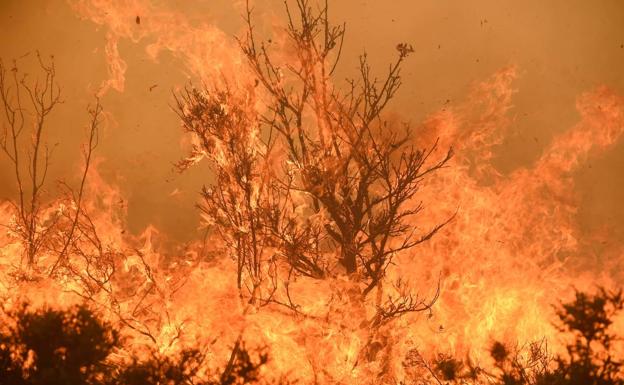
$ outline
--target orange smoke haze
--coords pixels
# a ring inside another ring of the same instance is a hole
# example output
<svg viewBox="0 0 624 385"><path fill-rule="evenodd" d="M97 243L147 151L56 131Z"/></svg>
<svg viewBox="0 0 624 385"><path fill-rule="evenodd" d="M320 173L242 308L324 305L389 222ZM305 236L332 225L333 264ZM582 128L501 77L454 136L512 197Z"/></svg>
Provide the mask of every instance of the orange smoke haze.
<svg viewBox="0 0 624 385"><path fill-rule="evenodd" d="M151 222L178 240L193 239L198 216L193 207L199 188L207 180L205 170L196 170L181 176L171 172L170 165L182 156L177 118L170 108L171 90L185 84L188 78L221 70L216 64L235 54L233 38L241 29L241 7L232 1L164 2L132 1L120 3L101 1L49 1L27 2L7 0L0 3L0 55L5 61L20 57L20 69L35 71L34 51L55 55L65 103L54 117L53 131L59 146L54 165L55 177L73 175L76 153L85 105L104 82L110 87L102 101L111 118L98 153L107 160L100 167L105 178L120 185L128 202L128 225L136 233ZM358 54L367 51L374 67L383 70L397 42L408 41L417 49L404 68L404 85L392 106L406 118L416 123L435 111L457 105L465 98L472 84L509 65L517 65L518 73L509 118L513 120L500 146L493 149L495 167L504 174L536 161L553 137L579 121L574 106L578 94L605 84L617 92L624 92L624 10L619 1L582 2L510 2L482 1L460 4L454 2L400 1L391 5L369 1L332 3L334 20L347 23L347 37L338 79L354 74ZM587 162L577 170L576 192L580 194L579 217L582 227L588 231L610 226L623 239L624 210L620 204L617 184L624 166L624 151L621 144ZM281 2L260 1L256 6L266 30L283 16ZM1 167L2 196L9 197L12 185L6 167ZM106 61L107 53L119 55L118 68Z"/></svg>

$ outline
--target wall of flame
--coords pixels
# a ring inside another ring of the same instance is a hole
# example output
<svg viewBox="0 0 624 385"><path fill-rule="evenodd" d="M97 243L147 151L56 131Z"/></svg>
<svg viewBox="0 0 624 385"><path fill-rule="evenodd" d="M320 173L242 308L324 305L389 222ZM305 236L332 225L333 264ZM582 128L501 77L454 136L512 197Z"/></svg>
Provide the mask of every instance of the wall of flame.
<svg viewBox="0 0 624 385"><path fill-rule="evenodd" d="M353 74L358 54L366 49L375 67L383 69L397 42L410 41L417 51L406 65L404 86L393 107L397 117L414 122L421 141L440 137L442 145L453 145L458 152L450 167L429 180L418 198L424 201L430 225L458 210L458 218L439 235L401 261L402 271L427 296L440 278L442 295L434 314L405 317L384 332L384 338L394 342L388 365L401 366L401 359L411 347L462 354L473 348L475 356L494 339L520 342L554 335L549 307L575 286L582 289L621 284L624 270L624 207L622 203L624 164L624 4L617 1L502 2L486 0L468 3L399 0L390 9L378 1L335 1L333 18L347 23L347 41L337 79ZM123 219L102 218L112 243L125 244L119 229L127 229L141 241L145 251L153 251L156 238L175 244L201 239L194 205L201 185L211 181L207 168L200 166L180 176L171 169L187 145L171 108L172 92L190 81L250 82L232 36L241 31L241 1L172 2L85 0L25 2L10 0L0 3L0 54L5 59L16 58L23 71L34 71L33 51L54 54L65 99L50 127L50 139L59 143L52 176L71 180L78 172L78 147L82 137L85 106L94 92L100 94L108 115L97 167L101 179L94 178L91 194L107 196L123 208ZM365 375L374 368L358 368L358 352L368 336L345 316L330 326L265 312L247 314L235 297L227 260L193 268L184 287L161 301L175 319L186 326L185 343L210 342L217 338L232 342L242 330L256 341L281 347L273 353L274 360L285 372L299 370L297 363L306 362L302 378L319 368L342 380ZM267 35L278 26L282 16L281 2L257 1L258 27ZM297 295L311 308L321 305L329 287L305 281L296 284ZM0 163L0 195L11 198L11 175L4 159ZM164 325L159 331L162 340L177 332ZM208 299L195 293L211 293ZM13 252L5 247L4 258Z"/></svg>

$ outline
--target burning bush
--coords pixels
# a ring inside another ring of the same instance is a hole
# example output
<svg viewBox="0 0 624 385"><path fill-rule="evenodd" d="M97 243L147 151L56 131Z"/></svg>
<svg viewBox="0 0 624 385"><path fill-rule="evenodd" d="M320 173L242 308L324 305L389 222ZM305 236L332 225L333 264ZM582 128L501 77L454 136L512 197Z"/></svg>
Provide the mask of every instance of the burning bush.
<svg viewBox="0 0 624 385"><path fill-rule="evenodd" d="M615 317L624 307L624 297L621 291L613 292L600 288L595 295L577 291L574 300L560 304L557 310L558 321L556 325L561 334L561 338L566 340L566 353L551 356L545 341L534 343L523 349L511 348L500 342L493 343L490 352L495 369L488 371L477 367L469 361L465 362L453 358L443 357L437 361L431 373L439 381L445 381L451 384L482 383L509 385L611 385L624 384L624 374L622 357L613 352L613 343L621 339L610 330Z"/></svg>
<svg viewBox="0 0 624 385"><path fill-rule="evenodd" d="M97 384L139 385L178 384L228 385L266 382L261 370L269 358L266 352L252 353L240 342L235 345L228 365L218 374L208 375L205 353L200 349L189 349L170 356L152 350L147 358L132 357L128 360L114 359L112 353L124 347L118 331L109 323L102 321L87 306L74 306L65 310L45 309L33 310L23 304L18 310L5 312L4 325L0 334L0 384L29 385L60 383L70 385ZM442 355L433 365L428 365L421 356L410 364L428 369L430 374L420 375L402 383L493 384L502 385L616 385L624 383L624 373L621 360L612 353L612 343L620 338L609 330L614 318L624 307L622 292L609 292L601 288L596 294L577 292L574 300L560 305L557 312L561 337L572 340L567 345L567 354L551 356L544 342L532 344L527 349L513 349L499 342L493 344L490 351L495 370L482 369L470 362Z"/></svg>
<svg viewBox="0 0 624 385"><path fill-rule="evenodd" d="M2 357L2 366L0 370L0 382L4 384L48 384L59 383L71 385L103 383L103 379L108 378L112 375L112 369L106 360L115 348L120 347L119 333L108 323L102 321L85 306L75 306L67 310L45 309L33 310L24 305L15 310L7 311L0 337L0 353Z"/></svg>
<svg viewBox="0 0 624 385"><path fill-rule="evenodd" d="M200 349L188 349L172 355L165 355L154 350L150 351L146 359L133 356L128 359L113 356L125 347L118 329L104 321L85 305L77 305L65 310L45 308L34 310L24 303L16 310L5 311L0 332L0 385L48 385L53 384L76 385L106 384L129 385L187 384L206 385L227 385L256 383L260 381L260 369L268 360L267 354L262 352L255 354L246 349L243 343L237 343L227 366L218 374L210 373L205 364L206 354Z"/></svg>

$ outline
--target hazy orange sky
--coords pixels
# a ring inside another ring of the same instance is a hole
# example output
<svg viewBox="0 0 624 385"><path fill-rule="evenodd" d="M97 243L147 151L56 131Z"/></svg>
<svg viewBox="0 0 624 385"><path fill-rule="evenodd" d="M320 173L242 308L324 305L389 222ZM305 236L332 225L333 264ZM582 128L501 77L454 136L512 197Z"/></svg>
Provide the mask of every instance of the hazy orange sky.
<svg viewBox="0 0 624 385"><path fill-rule="evenodd" d="M338 77L353 75L359 54L366 50L374 67L384 71L399 42L410 42L416 50L404 66L404 84L392 107L415 124L433 112L462 100L474 82L483 80L503 67L516 64L520 75L515 84L518 91L510 114L513 123L503 145L497 149L496 164L500 171L507 173L536 159L552 137L572 126L578 120L574 101L580 93L605 84L624 96L624 2L617 0L560 0L498 1L407 0L381 1L330 1L334 21L346 21L347 34ZM179 57L164 51L154 61L145 50L155 37L147 36L138 42L120 39L119 54L127 64L124 92L109 90L101 100L112 119L102 136L98 154L102 159L99 168L107 180L120 186L127 198L130 230L137 231L152 222L177 239L184 240L194 238L198 215L192 206L202 185L211 179L205 167L180 175L172 171L172 164L183 155L180 146L182 134L177 117L170 107L174 88L186 84L189 72ZM65 103L56 110L49 128L50 142L59 143L52 174L54 178L74 176L78 171L78 147L84 138L85 110L94 92L108 76L104 50L108 28L78 17L68 2L60 0L0 0L0 57L6 62L16 58L21 69L29 73L35 69L34 51L54 56ZM577 175L578 192L582 198L578 216L584 228L594 230L603 226L611 227L615 236L624 238L624 142L608 152L592 158ZM185 17L192 26L203 24L211 25L225 32L226 39L232 39L241 29L240 8L229 1L161 1L153 1L154 9L164 9ZM283 13L281 0L257 1L256 15L262 20L279 21ZM14 182L6 158L0 157L0 198L10 197ZM136 14L123 19L124 27L137 34L150 22L149 16ZM141 9L139 0L118 2L126 7ZM136 16L142 16L141 24L136 23ZM85 3L107 3L103 0Z"/></svg>

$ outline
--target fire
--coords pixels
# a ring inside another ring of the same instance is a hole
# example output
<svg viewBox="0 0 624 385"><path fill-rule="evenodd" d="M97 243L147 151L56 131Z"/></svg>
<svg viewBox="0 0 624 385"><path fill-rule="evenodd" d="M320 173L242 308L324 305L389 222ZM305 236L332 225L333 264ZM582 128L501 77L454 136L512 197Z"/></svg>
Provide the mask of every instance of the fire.
<svg viewBox="0 0 624 385"><path fill-rule="evenodd" d="M124 231L125 203L117 187L109 185L97 172L97 160L88 172L82 207L84 214L77 213L81 231L71 257L57 275L50 273L57 258L52 251L43 251L26 279L21 273L29 269L22 257L27 245L10 230L0 233L0 295L9 306L26 298L35 305L49 303L65 307L87 299L108 319L120 323L131 342L129 349L140 351L155 345L160 353L172 354L190 346L206 347L216 368L227 360L231 346L242 340L251 346L266 346L270 351L270 368L306 383L366 383L382 372L399 379L406 373L405 358L416 351L427 360L440 353L461 357L469 355L484 366L491 365L486 351L494 340L522 344L545 339L555 351L559 348L551 305L572 294L572 288L590 289L597 284L614 288L622 279L622 245L608 251L614 256L601 266L591 264L589 244L579 229L574 174L588 159L613 147L624 133L624 98L604 86L580 95L577 101L578 123L553 139L536 162L505 175L493 166L495 147L500 145L512 120L515 68L510 66L477 85L464 102L432 114L416 128L419 147L439 138L436 156L452 145L456 155L439 171L426 178L410 205L415 208L424 201L424 212L413 225L425 231L452 217L450 222L426 242L397 257L387 271L387 283L364 304L354 302L353 283L342 273L320 279L301 276L288 282L288 296L297 299L297 306L259 305L241 295L235 263L224 257L231 250L215 236L208 246L200 240L171 256L158 248L162 235L152 226L136 237ZM183 15L141 0L118 3L105 0L71 0L75 13L106 30L105 54L110 78L101 83L100 96L112 89L123 93L126 67L117 45L124 39L144 46L154 61L165 51L182 60L190 78L242 91L247 110L266 109L266 94L260 91L239 47L215 25L189 22ZM412 313L374 327L365 321L371 319L389 291L402 291L401 281L415 289L424 301L440 296L429 311ZM64 196L42 207L41 221L78 212L76 197ZM15 228L15 207L5 202L0 207L0 222L9 229ZM254 128L244 138L252 148L263 134ZM207 157L206 151L195 151L186 167ZM225 150L216 148L216 157L226 164ZM319 119L319 111L308 112L310 120ZM327 127L319 127L320 136L329 135ZM259 181L253 196L261 195ZM264 274L278 267L264 266ZM273 165L285 161L277 155ZM615 326L624 333L623 321ZM282 60L291 60L289 51ZM195 149L202 145L194 138Z"/></svg>
<svg viewBox="0 0 624 385"><path fill-rule="evenodd" d="M431 194L453 197L448 207L429 207L430 211L459 209L459 215L451 228L418 250L414 260L444 272L441 308L433 321L446 329L437 345L448 343L450 349L462 351L472 346L486 346L491 338L527 341L540 336L553 337L555 332L551 325L549 306L573 286L586 289L597 283L613 286L619 279L618 258L613 258L613 265L590 268L582 263L588 250L580 234L575 216L578 204L574 191L573 173L591 154L606 150L620 139L623 128L623 98L604 87L580 96L577 102L580 122L566 132L554 138L541 157L530 167L519 169L508 175L500 175L486 160L491 158L490 148L497 143L506 127L505 113L511 108L511 84L515 71L510 69L495 75L491 81L478 85L477 109L470 105L462 107L457 115L447 113L433 117L428 124L452 138L459 133L465 145L455 160L460 162L428 184ZM477 116L477 126L461 118L467 112ZM448 321L442 314L450 312Z"/></svg>
<svg viewBox="0 0 624 385"><path fill-rule="evenodd" d="M182 14L169 10L163 6L155 6L148 0L134 0L122 4L107 0L71 0L69 3L79 17L89 20L97 25L106 28L105 58L107 63L110 77L102 83L100 94L104 93L110 88L123 92L127 65L118 52L119 41L126 39L136 44L145 44L146 53L155 61L162 52L171 53L183 62L189 77L220 82L224 79L235 84L246 78L243 60L235 43L221 30L215 26L204 22L193 23ZM140 23L133 22L139 17Z"/></svg>

